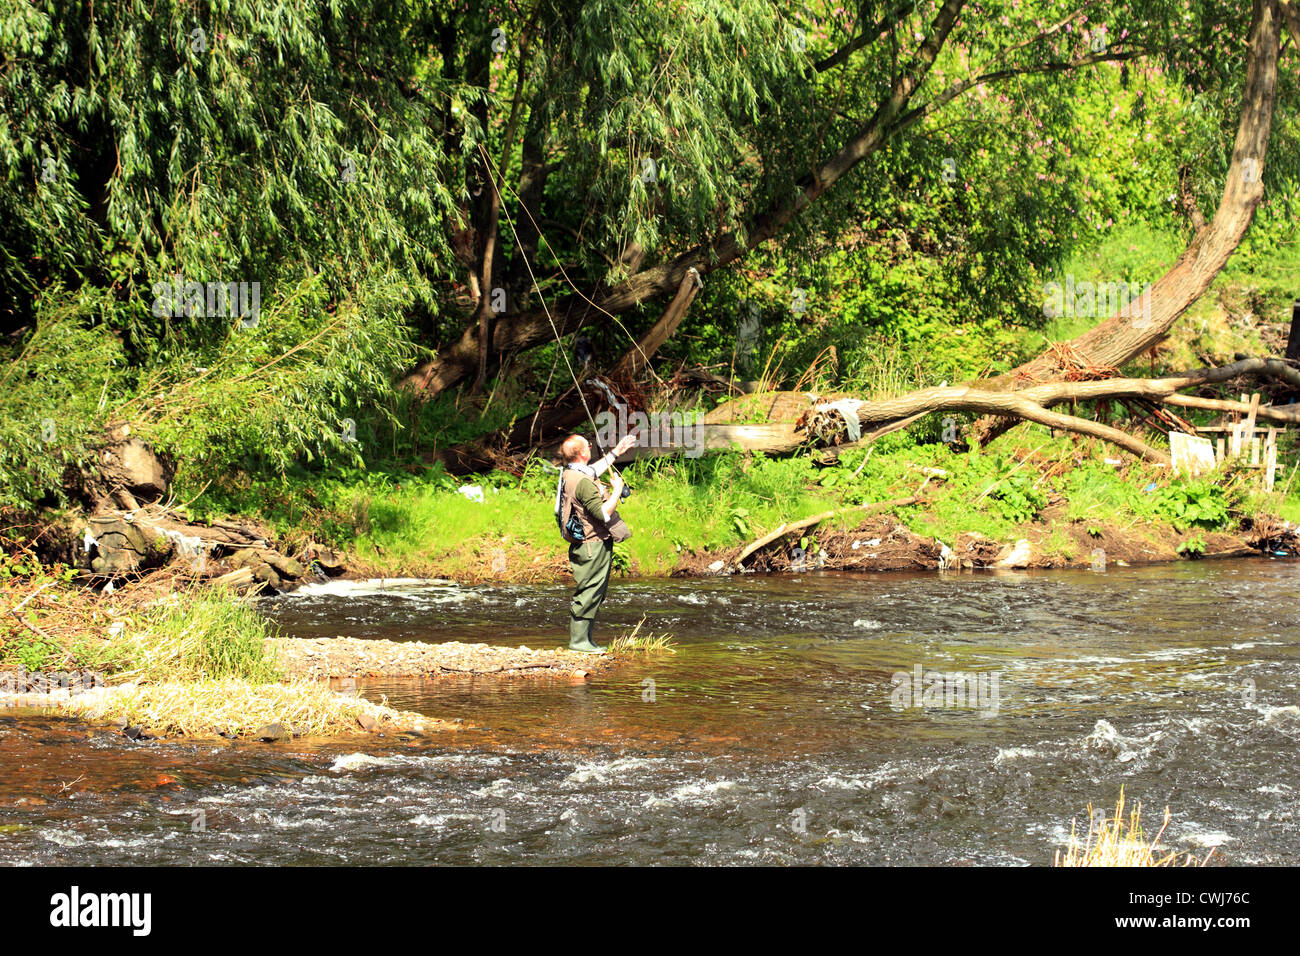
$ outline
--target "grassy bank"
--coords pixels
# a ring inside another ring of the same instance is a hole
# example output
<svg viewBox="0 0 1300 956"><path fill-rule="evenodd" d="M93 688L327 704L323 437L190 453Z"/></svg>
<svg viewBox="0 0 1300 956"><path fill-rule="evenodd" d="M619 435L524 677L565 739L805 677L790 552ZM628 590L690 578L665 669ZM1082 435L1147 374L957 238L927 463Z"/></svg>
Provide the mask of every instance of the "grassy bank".
<svg viewBox="0 0 1300 956"><path fill-rule="evenodd" d="M49 695L57 710L93 721L116 721L148 736L331 736L384 727L407 728L419 722L418 716L334 692L318 681L284 679L268 646L277 629L246 602L219 588L159 589L166 581L102 595L71 585L60 568L20 574L8 563L0 582L0 605L19 610L0 619L0 671L15 688L21 678L39 696L62 685L80 688L103 681L108 692L76 693L66 700Z"/></svg>
<svg viewBox="0 0 1300 956"><path fill-rule="evenodd" d="M634 464L624 471L634 493L620 508L635 534L616 549L616 571L644 576L670 575L690 555L735 549L782 524L837 508L922 494L923 502L894 510L894 517L913 531L949 543L960 533L972 532L997 541L1014 541L1036 528L1045 554L1077 558L1076 535L1065 533L1067 523L1090 531L1119 526L1161 541L1190 533L1205 532L1232 532L1257 515L1269 513L1296 521L1300 510L1290 472L1280 474L1276 491L1263 494L1255 472L1238 470L1196 480L1177 479L1095 440L1053 436L1040 426L1022 426L985 452L962 450L954 444L917 442L908 433L887 436L869 448L846 453L834 466L822 467L806 456L777 459L733 453L698 459L663 460ZM347 551L353 573L382 576L426 575L464 580L561 581L567 576L566 552L552 517L553 476L534 464L521 478L498 471L470 482L483 492L481 502L457 491L459 483L434 468L419 476L397 471L296 481L246 490L244 502L256 495L256 504L241 513L270 523L286 542L316 540ZM850 514L821 524L821 531L847 528L858 519ZM1294 461L1294 447L1283 444L1280 458Z"/></svg>
<svg viewBox="0 0 1300 956"><path fill-rule="evenodd" d="M1020 425L980 454L943 439L960 435L970 416L931 416L825 468L805 456L777 459L737 454L637 463L624 471L635 493L620 507L635 536L616 550L616 570L650 576L669 574L682 565L683 555L726 552L781 524L847 505L910 496L924 485L926 502L893 514L913 531L947 541L969 531L1000 541L1016 540L1035 527L1047 553L1070 559L1079 549L1063 522L1099 529L1108 525L1165 542L1175 537L1195 556L1197 532L1232 532L1258 514L1300 521L1300 502L1292 469L1298 457L1294 433L1280 436L1277 491L1263 496L1246 473L1232 472L1201 481L1177 481L1104 443L1050 435L1042 426ZM551 513L555 474L534 461L519 475L500 471L461 479L403 457L377 440L360 448L366 467L291 468L273 478L256 469L192 481L195 515L243 517L269 526L289 549L312 540L346 551L353 574L445 576L460 580L563 581L568 569ZM897 316L894 330L859 330L806 367L792 367L799 350L783 339L762 363L772 386L843 392L877 400L932 385L1000 371L1097 322L1096 316L1052 318L1041 330L998 323L933 327ZM1295 228L1274 218L1258 223L1211 288L1178 323L1154 355L1143 355L1124 371L1141 376L1231 361L1235 352L1282 353L1300 257ZM1092 246L1071 256L1045 280L1148 282L1164 273L1183 250L1186 238L1136 221L1107 230ZM533 412L536 400L520 374L502 377L482 399L447 394L419 410L420 433L448 445L487 434ZM649 388L652 407L707 410L723 397ZM847 308L868 290L845 287L836 308ZM457 491L463 486L482 490L482 501ZM543 364L559 360L548 348L538 351ZM1187 419L1205 425L1214 415L1186 414ZM946 473L927 482L926 468ZM1141 429L1121 416L1119 427Z"/></svg>

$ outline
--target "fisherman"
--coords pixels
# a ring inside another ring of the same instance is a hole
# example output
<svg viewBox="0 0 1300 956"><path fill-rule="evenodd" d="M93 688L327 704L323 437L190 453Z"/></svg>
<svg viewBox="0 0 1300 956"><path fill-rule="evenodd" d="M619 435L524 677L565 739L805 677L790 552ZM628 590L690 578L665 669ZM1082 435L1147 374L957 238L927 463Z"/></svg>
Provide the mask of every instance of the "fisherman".
<svg viewBox="0 0 1300 956"><path fill-rule="evenodd" d="M637 439L634 433L625 436L613 450L594 462L590 461L591 448L588 441L580 435L570 435L561 445L560 453L565 465L557 486L556 515L563 536L569 543L569 562L576 584L571 606L569 650L601 654L606 648L596 646L592 638L595 617L605 597L612 568L613 543L630 538L630 531L615 511L624 493L623 477L615 471L608 498L598 476L609 469L615 459L633 446Z"/></svg>

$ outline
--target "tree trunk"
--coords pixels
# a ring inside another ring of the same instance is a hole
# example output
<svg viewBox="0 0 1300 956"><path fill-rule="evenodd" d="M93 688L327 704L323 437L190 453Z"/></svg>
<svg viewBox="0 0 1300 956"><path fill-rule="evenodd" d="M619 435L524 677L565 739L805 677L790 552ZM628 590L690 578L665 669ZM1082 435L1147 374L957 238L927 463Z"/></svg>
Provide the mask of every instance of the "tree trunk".
<svg viewBox="0 0 1300 956"><path fill-rule="evenodd" d="M1239 124L1227 179L1217 212L1206 228L1197 232L1184 253L1138 302L1070 341L1068 345L1091 366L1119 368L1160 342L1178 318L1207 290L1244 237L1263 195L1262 175L1276 97L1280 20L1277 0L1254 0L1254 12L1249 38L1249 61ZM1013 388L1058 377L1060 370L1050 353L1044 353L1008 373L979 383L977 387L993 390Z"/></svg>
<svg viewBox="0 0 1300 956"><path fill-rule="evenodd" d="M649 362L654 354L671 336L680 324L702 283L697 270L691 267L683 279L673 300L660 318L611 369L608 377L617 382L632 381L649 366Z"/></svg>

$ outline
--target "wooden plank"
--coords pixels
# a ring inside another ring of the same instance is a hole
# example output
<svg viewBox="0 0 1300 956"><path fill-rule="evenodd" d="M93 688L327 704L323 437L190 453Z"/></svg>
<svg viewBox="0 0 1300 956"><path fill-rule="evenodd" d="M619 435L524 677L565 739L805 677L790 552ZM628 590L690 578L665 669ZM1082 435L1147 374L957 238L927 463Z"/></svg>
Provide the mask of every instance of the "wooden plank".
<svg viewBox="0 0 1300 956"><path fill-rule="evenodd" d="M1215 469L1215 455L1213 446L1209 439L1193 436L1180 432L1173 431L1169 433L1172 467L1174 474L1186 473L1195 477Z"/></svg>
<svg viewBox="0 0 1300 956"><path fill-rule="evenodd" d="M1266 441L1266 457L1265 490L1269 492L1273 490L1275 481L1277 452L1276 437L1277 429L1270 429Z"/></svg>
<svg viewBox="0 0 1300 956"><path fill-rule="evenodd" d="M1256 438L1252 438L1250 442L1250 463L1251 467L1259 468L1261 461L1261 450L1260 439Z"/></svg>
<svg viewBox="0 0 1300 956"><path fill-rule="evenodd" d="M1197 432L1220 433L1225 433L1231 430L1235 426L1228 424L1225 425L1197 426ZM1270 430L1267 426L1258 425L1255 429L1255 434L1262 434ZM1275 430L1285 432L1286 428L1280 428Z"/></svg>

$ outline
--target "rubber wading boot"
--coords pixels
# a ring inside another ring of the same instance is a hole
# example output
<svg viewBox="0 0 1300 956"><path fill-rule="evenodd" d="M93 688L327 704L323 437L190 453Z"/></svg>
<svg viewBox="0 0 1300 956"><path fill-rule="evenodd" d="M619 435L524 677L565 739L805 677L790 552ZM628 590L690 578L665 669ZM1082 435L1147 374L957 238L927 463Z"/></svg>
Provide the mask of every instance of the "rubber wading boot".
<svg viewBox="0 0 1300 956"><path fill-rule="evenodd" d="M592 621L583 619L571 618L569 649L576 652L593 653L604 653L606 648L595 645L591 639Z"/></svg>

